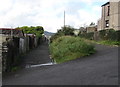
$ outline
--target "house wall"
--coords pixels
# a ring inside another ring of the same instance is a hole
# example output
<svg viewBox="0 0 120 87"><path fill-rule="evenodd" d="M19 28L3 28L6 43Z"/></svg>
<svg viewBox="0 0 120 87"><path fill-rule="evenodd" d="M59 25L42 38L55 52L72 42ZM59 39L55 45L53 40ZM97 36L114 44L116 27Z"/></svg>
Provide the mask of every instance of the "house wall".
<svg viewBox="0 0 120 87"><path fill-rule="evenodd" d="M110 6L109 3L108 5L102 6L102 11L101 24L101 29L104 30L102 29L107 29L106 26L106 22L104 21L109 20L110 20L110 16L106 15L108 14L108 6Z"/></svg>
<svg viewBox="0 0 120 87"><path fill-rule="evenodd" d="M119 0L118 9L118 16L119 14L118 19L118 30L120 30L120 2Z"/></svg>
<svg viewBox="0 0 120 87"><path fill-rule="evenodd" d="M87 28L87 33L94 32L97 30L97 27L95 26L91 27L87 27L86 30Z"/></svg>
<svg viewBox="0 0 120 87"><path fill-rule="evenodd" d="M102 24L101 21L102 23L101 19L99 19L97 25L97 29L98 31L102 30L102 26L100 25Z"/></svg>
<svg viewBox="0 0 120 87"><path fill-rule="evenodd" d="M109 29L111 28L116 30L120 30L120 1L118 2L110 2L110 3L103 6L102 7L102 13L101 18L98 22L98 30ZM109 27L106 27L106 20L109 20ZM108 17L108 14L108 6L110 6L110 13Z"/></svg>
<svg viewBox="0 0 120 87"><path fill-rule="evenodd" d="M119 27L119 19L118 21L119 17L119 11L118 13L119 8L118 7L119 3L117 2L110 2L110 27L108 28L112 28L116 30L119 30L118 25Z"/></svg>
<svg viewBox="0 0 120 87"><path fill-rule="evenodd" d="M74 34L77 36L79 34L80 30L78 29L79 30L74 30Z"/></svg>

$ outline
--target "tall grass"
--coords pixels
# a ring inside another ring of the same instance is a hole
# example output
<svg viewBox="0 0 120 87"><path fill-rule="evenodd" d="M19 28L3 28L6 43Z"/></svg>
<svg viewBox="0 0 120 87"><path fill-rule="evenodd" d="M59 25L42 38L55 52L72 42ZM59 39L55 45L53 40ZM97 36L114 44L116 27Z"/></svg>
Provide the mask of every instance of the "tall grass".
<svg viewBox="0 0 120 87"><path fill-rule="evenodd" d="M120 46L120 41L114 41L108 40L104 40L102 41L98 41L97 43L105 45L115 46L116 44L116 46Z"/></svg>
<svg viewBox="0 0 120 87"><path fill-rule="evenodd" d="M95 52L94 46L85 42L84 40L78 37L67 36L64 36L60 37L54 40L50 45L50 50L52 57L57 63L65 62L71 60L82 57L83 56L87 56Z"/></svg>

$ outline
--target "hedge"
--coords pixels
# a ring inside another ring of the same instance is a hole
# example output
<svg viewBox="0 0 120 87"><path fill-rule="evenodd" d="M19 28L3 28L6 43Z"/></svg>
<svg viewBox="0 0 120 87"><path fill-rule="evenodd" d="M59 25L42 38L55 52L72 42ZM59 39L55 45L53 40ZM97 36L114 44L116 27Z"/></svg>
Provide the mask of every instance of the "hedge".
<svg viewBox="0 0 120 87"><path fill-rule="evenodd" d="M103 30L99 31L99 35L101 40L106 40L119 41L120 39L120 30L116 31L113 29L106 29L108 30Z"/></svg>
<svg viewBox="0 0 120 87"><path fill-rule="evenodd" d="M100 40L107 40L116 41L120 41L120 30L116 31L113 29L107 29L105 30L100 30L99 32L99 36ZM79 33L79 36L83 38L90 39L88 40L93 40L94 38L94 32L86 33L85 31L83 34Z"/></svg>
<svg viewBox="0 0 120 87"><path fill-rule="evenodd" d="M90 39L88 40L93 40L94 36L94 32L86 33L85 31L83 34L79 33L79 36L83 38Z"/></svg>

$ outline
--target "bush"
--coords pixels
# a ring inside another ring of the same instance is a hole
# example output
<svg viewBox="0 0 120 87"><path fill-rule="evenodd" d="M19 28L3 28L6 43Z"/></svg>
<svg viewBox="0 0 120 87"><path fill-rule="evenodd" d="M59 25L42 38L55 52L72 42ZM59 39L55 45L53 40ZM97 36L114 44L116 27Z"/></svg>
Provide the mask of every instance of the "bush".
<svg viewBox="0 0 120 87"><path fill-rule="evenodd" d="M116 35L117 41L120 41L120 30L118 30L117 32L116 30Z"/></svg>
<svg viewBox="0 0 120 87"><path fill-rule="evenodd" d="M100 39L105 40L106 40L106 30L101 30L100 32L99 30L99 35Z"/></svg>
<svg viewBox="0 0 120 87"><path fill-rule="evenodd" d="M106 40L102 41L97 42L104 45L116 45L120 46L120 41L115 41Z"/></svg>
<svg viewBox="0 0 120 87"><path fill-rule="evenodd" d="M90 39L88 40L93 40L94 36L94 32L86 33L85 31L83 34L79 33L79 36L83 38Z"/></svg>
<svg viewBox="0 0 120 87"><path fill-rule="evenodd" d="M66 27L62 27L62 29L65 35L69 35L73 36L74 34L74 28L70 26L64 26Z"/></svg>
<svg viewBox="0 0 120 87"><path fill-rule="evenodd" d="M51 43L56 39L59 37L60 37L65 35L62 30L57 30L59 31L50 38Z"/></svg>
<svg viewBox="0 0 120 87"><path fill-rule="evenodd" d="M24 33L29 34L34 34L38 37L42 37L42 35L44 32L44 28L42 26L38 26L34 27L35 26L27 27L29 26L24 26L22 27L18 27L15 29L19 29L23 30Z"/></svg>
<svg viewBox="0 0 120 87"><path fill-rule="evenodd" d="M120 45L120 30L116 31L113 29L108 29L104 30L101 30L99 31L99 35L100 41L98 41L99 43L109 45ZM94 39L94 33L93 32L89 33L83 32L82 35L80 31L79 36L82 38L89 39L90 40ZM98 37L97 36L97 38L98 38Z"/></svg>
<svg viewBox="0 0 120 87"><path fill-rule="evenodd" d="M113 29L106 29L108 30L103 30L99 31L99 35L102 41L103 40L108 40L115 41L119 41L120 36L118 35L120 35L120 31L116 31Z"/></svg>
<svg viewBox="0 0 120 87"><path fill-rule="evenodd" d="M108 29L110 30L106 30L107 36L107 40L111 40L116 41L117 40L116 31L113 29Z"/></svg>
<svg viewBox="0 0 120 87"><path fill-rule="evenodd" d="M64 36L60 37L55 40L54 41L54 42L50 44L50 50L52 57L53 58L55 59L57 63L59 63L75 59L80 57L89 55L95 52L94 47L93 45L88 44L80 38L78 37L67 36Z"/></svg>
<svg viewBox="0 0 120 87"><path fill-rule="evenodd" d="M57 33L51 37L50 41L53 42L53 40L54 40L62 36L69 36L67 35L72 36L74 36L74 28L70 26L63 26L65 27L61 27L61 29L57 31Z"/></svg>

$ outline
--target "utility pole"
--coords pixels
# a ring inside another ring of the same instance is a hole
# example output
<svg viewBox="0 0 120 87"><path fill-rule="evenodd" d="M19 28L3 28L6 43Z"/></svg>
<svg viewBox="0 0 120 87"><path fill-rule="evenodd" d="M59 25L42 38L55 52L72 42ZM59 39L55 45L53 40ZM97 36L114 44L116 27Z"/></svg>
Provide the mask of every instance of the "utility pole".
<svg viewBox="0 0 120 87"><path fill-rule="evenodd" d="M64 12L64 28L65 26L65 10Z"/></svg>

